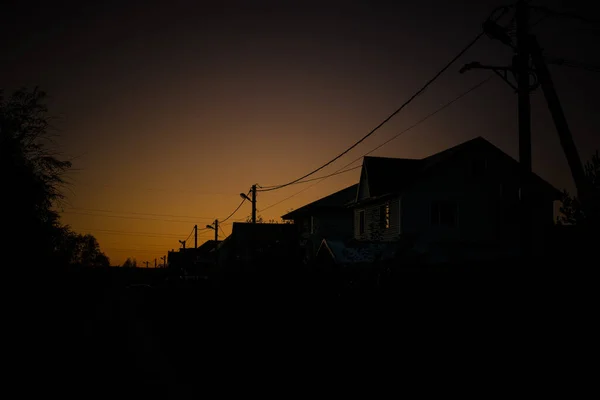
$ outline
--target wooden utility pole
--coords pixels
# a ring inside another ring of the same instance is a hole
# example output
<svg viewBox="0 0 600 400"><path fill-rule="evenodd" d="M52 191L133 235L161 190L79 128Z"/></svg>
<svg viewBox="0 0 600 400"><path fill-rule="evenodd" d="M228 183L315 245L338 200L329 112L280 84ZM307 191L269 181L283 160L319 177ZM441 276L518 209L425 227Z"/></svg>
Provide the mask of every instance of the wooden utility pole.
<svg viewBox="0 0 600 400"><path fill-rule="evenodd" d="M198 233L197 225L195 225L194 228L195 235L194 244L194 248L197 249L197 245Z"/></svg>
<svg viewBox="0 0 600 400"><path fill-rule="evenodd" d="M154 262L154 268L157 268L157 260L155 257Z"/></svg>
<svg viewBox="0 0 600 400"><path fill-rule="evenodd" d="M252 204L252 223L256 225L256 184L253 184L251 190L252 198L251 196Z"/></svg>
<svg viewBox="0 0 600 400"><path fill-rule="evenodd" d="M517 78L518 90L518 110L519 144L520 184L521 226L521 245L523 257L530 258L532 254L532 241L533 237L532 224L532 208L530 183L532 170L531 129L530 98L530 84L529 79L530 75L529 20L529 7L524 0L520 0L516 6L516 30L517 38L515 70Z"/></svg>
<svg viewBox="0 0 600 400"><path fill-rule="evenodd" d="M532 200L531 186L532 166L530 96L531 87L530 80L531 36L529 30L529 6L526 1L520 0L515 6L515 13L517 42L514 46L511 37L507 34L505 29L501 27L494 21L488 19L484 24L484 31L493 38L511 47L515 53L512 65L507 67L483 65L478 62L473 62L466 65L460 70L461 73L471 69L487 69L493 71L518 93L518 100L519 172L519 199L520 233L519 237L521 253L524 258L530 258L532 254L533 235ZM508 79L509 71L516 77L517 85L513 85Z"/></svg>
<svg viewBox="0 0 600 400"><path fill-rule="evenodd" d="M217 219L214 221L215 239L214 247L215 255L215 265L218 265L218 234L219 226L219 222Z"/></svg>

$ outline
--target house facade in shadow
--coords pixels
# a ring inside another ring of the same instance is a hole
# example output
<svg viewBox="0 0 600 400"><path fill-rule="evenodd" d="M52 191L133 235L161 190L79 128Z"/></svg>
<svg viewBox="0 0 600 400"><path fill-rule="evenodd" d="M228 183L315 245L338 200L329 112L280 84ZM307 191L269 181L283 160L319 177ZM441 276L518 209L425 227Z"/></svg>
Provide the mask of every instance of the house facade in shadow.
<svg viewBox="0 0 600 400"><path fill-rule="evenodd" d="M306 262L312 261L321 242L324 239L345 241L353 237L354 228L353 223L353 211L349 206L355 202L358 184L355 184L301 207L282 216L282 220L293 221L299 240L303 260Z"/></svg>
<svg viewBox="0 0 600 400"><path fill-rule="evenodd" d="M421 255L429 262L434 263L519 256L521 250L520 246L521 224L519 163L483 138L479 137L423 159L364 157L362 170L355 201L350 207L353 211L354 242L326 241L318 249L341 262L351 247L365 248L370 243L388 243L396 247L400 241ZM546 250L548 234L554 223L554 202L560 199L560 191L533 173L530 188L533 205L533 253L540 256ZM378 252L383 252L381 245L376 247Z"/></svg>

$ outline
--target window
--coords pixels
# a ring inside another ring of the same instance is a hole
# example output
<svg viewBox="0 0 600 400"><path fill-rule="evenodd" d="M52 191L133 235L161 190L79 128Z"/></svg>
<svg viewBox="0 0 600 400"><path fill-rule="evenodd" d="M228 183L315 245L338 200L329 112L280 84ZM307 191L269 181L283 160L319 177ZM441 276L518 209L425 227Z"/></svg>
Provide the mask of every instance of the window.
<svg viewBox="0 0 600 400"><path fill-rule="evenodd" d="M380 206L380 217L379 221L380 225L380 230L388 229L390 226L390 207L389 203L385 203L387 204Z"/></svg>
<svg viewBox="0 0 600 400"><path fill-rule="evenodd" d="M439 226L454 227L457 225L458 209L456 202L450 201L436 201L431 204L431 224L434 226Z"/></svg>
<svg viewBox="0 0 600 400"><path fill-rule="evenodd" d="M365 212L366 211L362 210L360 211L359 212L359 234L361 235L365 233Z"/></svg>
<svg viewBox="0 0 600 400"><path fill-rule="evenodd" d="M474 177L480 177L484 175L486 170L487 170L487 160L485 159L477 159L472 161L472 173Z"/></svg>

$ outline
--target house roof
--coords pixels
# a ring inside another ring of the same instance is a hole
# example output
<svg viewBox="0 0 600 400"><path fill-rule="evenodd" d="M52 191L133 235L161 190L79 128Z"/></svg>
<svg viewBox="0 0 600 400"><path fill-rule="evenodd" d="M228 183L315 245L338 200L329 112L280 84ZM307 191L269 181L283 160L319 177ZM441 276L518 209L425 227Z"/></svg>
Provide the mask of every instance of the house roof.
<svg viewBox="0 0 600 400"><path fill-rule="evenodd" d="M200 252L209 252L211 251L216 247L215 244L219 244L223 241L208 240L205 242L196 249Z"/></svg>
<svg viewBox="0 0 600 400"><path fill-rule="evenodd" d="M376 157L367 156L363 158L363 163L368 179L369 191L370 197L378 197L389 193L401 191L406 185L412 182L421 168L422 164L422 160L414 159L398 158ZM389 179L391 173L395 179Z"/></svg>
<svg viewBox="0 0 600 400"><path fill-rule="evenodd" d="M343 207L355 200L358 187L358 184L354 184L341 190L310 203L288 213L280 217L285 220L292 219L300 215L316 209Z"/></svg>
<svg viewBox="0 0 600 400"><path fill-rule="evenodd" d="M416 181L454 157L465 152L477 152L486 147L510 159L514 164L514 172L518 173L519 162L485 139L480 136L422 159L389 158L383 157L364 157L363 164L363 173L366 173L369 190L370 199L377 198L390 194L399 193ZM532 175L534 183L542 186L557 199L560 198L560 191L534 173Z"/></svg>

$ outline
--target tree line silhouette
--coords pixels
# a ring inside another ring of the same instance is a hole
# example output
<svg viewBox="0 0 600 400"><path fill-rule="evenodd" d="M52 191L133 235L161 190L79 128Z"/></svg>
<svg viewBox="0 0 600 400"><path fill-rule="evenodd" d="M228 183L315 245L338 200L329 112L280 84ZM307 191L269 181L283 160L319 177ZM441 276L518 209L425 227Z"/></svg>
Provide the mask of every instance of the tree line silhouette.
<svg viewBox="0 0 600 400"><path fill-rule="evenodd" d="M61 224L59 212L65 201L64 190L67 184L66 173L72 168L72 163L60 157L60 153L56 148L56 131L51 122L46 104L47 94L37 88L31 89L22 88L7 96L0 89L0 178L3 188L3 200L6 224L3 224L5 253L4 261L14 264L23 264L31 268L60 265L64 266L75 265L94 267L110 266L109 258L102 252L94 235L76 233L67 225Z"/></svg>

